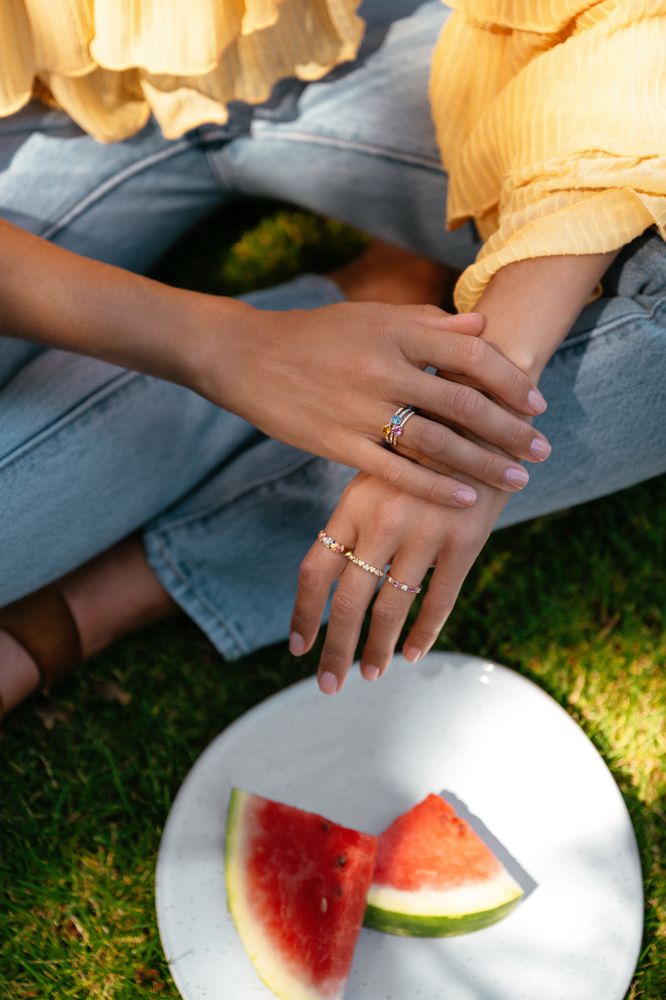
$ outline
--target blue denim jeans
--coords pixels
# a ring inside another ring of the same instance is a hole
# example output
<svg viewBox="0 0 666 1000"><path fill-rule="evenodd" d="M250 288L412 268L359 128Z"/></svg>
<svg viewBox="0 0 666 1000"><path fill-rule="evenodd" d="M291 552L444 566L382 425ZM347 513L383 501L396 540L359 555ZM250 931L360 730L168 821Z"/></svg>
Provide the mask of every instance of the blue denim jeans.
<svg viewBox="0 0 666 1000"><path fill-rule="evenodd" d="M80 356L0 337L0 606L49 582L136 530L142 530L148 560L167 590L229 660L286 636L299 563L354 472L266 438L252 426L184 388ZM133 270L146 271L187 228L212 210L245 197L274 196L342 219L386 240L462 268L479 249L473 226L447 234L443 225L446 188L428 108L427 81L430 52L448 12L438 0L366 0L368 32L359 58L315 84L284 81L264 107L235 106L228 126L204 126L175 141L166 142L153 124L125 142L103 147L84 134L62 113L33 105L0 123L0 215L64 247ZM541 385L550 407L537 423L553 444L553 457L532 469L528 489L512 496L499 522L500 527L607 494L665 471L666 245L651 231L627 247L605 277L603 298L586 308L544 372ZM265 309L312 308L342 299L339 287L323 276L309 275L247 298Z"/></svg>

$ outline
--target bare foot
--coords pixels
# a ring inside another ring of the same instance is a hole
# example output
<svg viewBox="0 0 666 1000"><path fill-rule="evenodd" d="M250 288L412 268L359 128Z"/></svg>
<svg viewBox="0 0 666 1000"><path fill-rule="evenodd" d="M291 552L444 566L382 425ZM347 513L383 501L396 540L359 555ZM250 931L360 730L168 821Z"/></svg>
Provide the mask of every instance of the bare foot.
<svg viewBox="0 0 666 1000"><path fill-rule="evenodd" d="M78 629L84 658L96 653L121 636L141 626L155 622L172 614L178 608L160 583L147 562L140 540L134 536L124 540L58 581L58 585L70 608ZM5 711L9 711L39 686L39 673L33 660L23 647L5 632L0 631L0 694Z"/></svg>
<svg viewBox="0 0 666 1000"><path fill-rule="evenodd" d="M453 312L452 293L459 272L428 259L379 241L373 241L360 257L341 268L328 274L351 301L369 301L396 304L434 304Z"/></svg>

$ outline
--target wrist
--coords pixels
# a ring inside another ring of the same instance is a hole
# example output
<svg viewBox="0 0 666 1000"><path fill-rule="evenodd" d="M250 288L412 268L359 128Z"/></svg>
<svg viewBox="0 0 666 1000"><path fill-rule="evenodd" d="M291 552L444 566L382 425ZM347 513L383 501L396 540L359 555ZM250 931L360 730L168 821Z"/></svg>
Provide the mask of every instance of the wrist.
<svg viewBox="0 0 666 1000"><path fill-rule="evenodd" d="M198 293L186 293L191 297L186 305L187 321L176 346L177 364L184 377L178 379L204 397L238 414L242 395L239 390L248 393L247 374L253 367L247 360L254 355L256 360L258 320L262 317L261 311L240 300Z"/></svg>

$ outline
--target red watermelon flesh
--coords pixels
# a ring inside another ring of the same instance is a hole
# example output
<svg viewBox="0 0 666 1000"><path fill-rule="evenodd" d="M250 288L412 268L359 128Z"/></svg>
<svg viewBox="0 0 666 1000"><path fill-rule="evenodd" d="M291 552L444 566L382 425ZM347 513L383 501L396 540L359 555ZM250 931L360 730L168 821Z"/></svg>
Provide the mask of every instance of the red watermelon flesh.
<svg viewBox="0 0 666 1000"><path fill-rule="evenodd" d="M377 860L365 918L365 925L390 933L414 936L444 936L479 929L499 920L518 904L523 892L499 860L466 821L457 816L452 806L439 796L430 794L420 803L396 819L379 838Z"/></svg>
<svg viewBox="0 0 666 1000"><path fill-rule="evenodd" d="M231 795L227 825L226 862L228 904L244 945L262 979L277 996L290 1000L337 1000L343 993L365 909L368 889L371 884L377 848L377 838L341 826L321 816L235 789Z"/></svg>

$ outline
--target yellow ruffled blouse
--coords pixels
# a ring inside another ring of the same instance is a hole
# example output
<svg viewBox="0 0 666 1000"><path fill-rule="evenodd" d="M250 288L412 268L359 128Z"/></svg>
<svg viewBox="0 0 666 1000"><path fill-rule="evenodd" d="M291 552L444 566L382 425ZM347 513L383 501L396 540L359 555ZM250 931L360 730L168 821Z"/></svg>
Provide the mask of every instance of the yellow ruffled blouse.
<svg viewBox="0 0 666 1000"><path fill-rule="evenodd" d="M451 229L473 218L485 243L475 263L464 272L455 291L459 310L473 309L493 274L508 263L538 256L605 252L621 247L653 224L666 239L666 0L447 0L453 10L436 45L431 66L431 105L444 164L449 174L447 217ZM317 80L337 64L355 57L364 30L353 0L0 0L0 117L21 109L41 84L78 124L101 142L120 141L141 129L152 113L168 139L206 122L225 123L229 101L262 102L280 77Z"/></svg>

